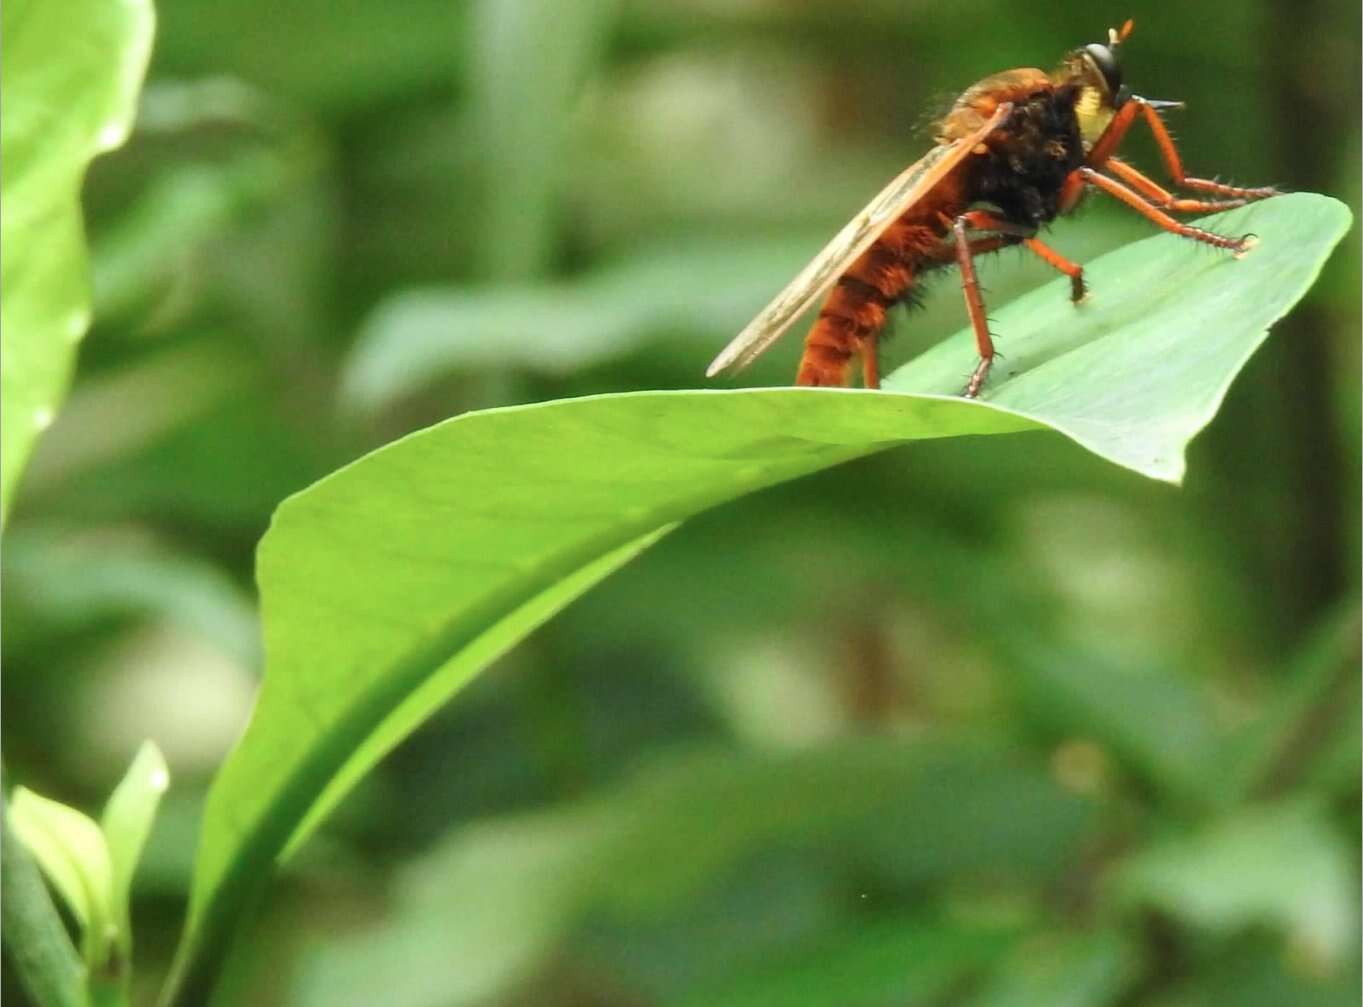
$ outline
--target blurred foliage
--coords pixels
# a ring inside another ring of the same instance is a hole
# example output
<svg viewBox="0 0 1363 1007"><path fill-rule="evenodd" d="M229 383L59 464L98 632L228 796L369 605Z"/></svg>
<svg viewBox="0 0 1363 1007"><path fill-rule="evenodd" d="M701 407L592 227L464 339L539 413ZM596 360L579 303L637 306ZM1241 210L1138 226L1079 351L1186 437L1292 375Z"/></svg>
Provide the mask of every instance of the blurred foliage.
<svg viewBox="0 0 1363 1007"><path fill-rule="evenodd" d="M773 489L691 521L545 626L381 764L300 856L251 929L224 991L239 1003L316 1004L377 982L393 1004L1356 1004L1358 991L1359 243L1354 232L1248 368L1214 426L1194 444L1183 490L1146 482L1041 434L913 446ZM1050 65L1067 47L1100 38L1111 16L1090 6L690 0L361 4L168 1L132 142L95 164L83 192L94 259L95 319L67 406L44 437L18 492L4 547L4 755L10 775L37 791L85 809L100 804L144 736L158 740L175 777L133 887L140 985L152 990L175 945L204 787L247 715L260 662L251 602L254 549L280 499L375 445L470 408L636 388L698 387L704 364L836 226L928 143L921 125L966 83L1008 65ZM1359 211L1359 10L1340 1L1257 2L1178 9L1136 2L1126 77L1140 93L1189 102L1175 122L1190 170L1333 194ZM1058 249L1085 260L1149 230L1096 200L1052 232ZM960 326L959 294L946 276L888 350L898 363ZM1040 263L1003 253L981 274L995 304L1050 278ZM789 381L797 339L754 367L753 383ZM1154 168L1151 145L1136 138L1131 157Z"/></svg>

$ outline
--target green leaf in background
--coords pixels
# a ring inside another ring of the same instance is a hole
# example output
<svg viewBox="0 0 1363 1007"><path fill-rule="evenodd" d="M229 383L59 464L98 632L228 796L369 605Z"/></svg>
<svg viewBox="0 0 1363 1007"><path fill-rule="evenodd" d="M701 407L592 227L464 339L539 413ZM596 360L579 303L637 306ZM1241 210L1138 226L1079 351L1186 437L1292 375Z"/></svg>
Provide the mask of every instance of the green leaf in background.
<svg viewBox="0 0 1363 1007"><path fill-rule="evenodd" d="M920 1004L940 1002L971 973L980 971L1005 951L1014 935L1008 928L984 925L965 925L928 917L914 917L909 919L862 922L783 959L759 961L749 970L679 1001L677 1007L876 1007L887 1004Z"/></svg>
<svg viewBox="0 0 1363 1007"><path fill-rule="evenodd" d="M39 1007L87 1007L83 965L71 942L65 926L53 902L37 865L23 842L13 834L11 809L6 801L3 819L0 823L0 921L3 925L5 952L17 978Z"/></svg>
<svg viewBox="0 0 1363 1007"><path fill-rule="evenodd" d="M1063 792L1041 767L1016 765L1017 755L994 746L928 739L912 742L870 737L791 752L696 751L658 761L609 792L558 811L485 821L459 831L403 873L396 911L352 938L337 941L320 953L305 978L299 1004L344 1007L384 1001L391 1007L430 1007L482 1003L531 973L588 914L629 924L656 918L713 886L742 887L735 869L774 844L822 849L878 837L872 857L879 863L910 859L914 882L925 885L970 877L1044 884L1069 863L1094 819L1084 801ZM877 981L908 982L907 978L881 975Z"/></svg>
<svg viewBox="0 0 1363 1007"><path fill-rule="evenodd" d="M152 741L144 741L132 763L106 804L100 823L107 845L110 863L113 920L118 930L121 952L125 961L130 961L132 944L130 901L132 878L150 832L160 800L169 785L169 770L159 749Z"/></svg>
<svg viewBox="0 0 1363 1007"><path fill-rule="evenodd" d="M5 539L5 611L22 611L24 617L59 627L78 627L105 618L130 615L168 622L196 635L246 668L259 665L258 623L251 597L209 562L120 527L79 532L66 525L48 527L34 522L13 529Z"/></svg>
<svg viewBox="0 0 1363 1007"><path fill-rule="evenodd" d="M1247 807L1196 832L1166 839L1139 852L1123 866L1116 881L1118 894L1133 903L1156 907L1205 930L1225 936L1264 924L1288 935L1290 948L1311 971L1329 971L1358 945L1358 892L1354 855L1320 809L1305 801Z"/></svg>
<svg viewBox="0 0 1363 1007"><path fill-rule="evenodd" d="M977 995L967 1000L968 1007L1105 1007L1117 1002L1136 968L1136 951L1119 932L1102 932L1091 935L1077 936L1043 933L1018 943Z"/></svg>
<svg viewBox="0 0 1363 1007"><path fill-rule="evenodd" d="M551 0L480 0L472 5L472 37L478 41L470 55L470 143L480 151L479 162L484 171L483 217L478 229L483 238L477 245L482 270L491 279L503 281L542 274L551 254L555 220L552 210L564 167L572 106L605 39L616 0L583 0L567 5ZM506 73L506 67L532 67L534 72Z"/></svg>
<svg viewBox="0 0 1363 1007"><path fill-rule="evenodd" d="M15 788L10 805L10 823L15 833L29 850L52 885L60 894L81 927L83 957L90 970L101 969L110 959L117 939L116 920L112 894L112 865L105 837L97 823L81 812L20 786Z"/></svg>
<svg viewBox="0 0 1363 1007"><path fill-rule="evenodd" d="M737 318L760 307L764 291L780 287L789 269L789 240L673 241L635 250L633 254L566 282L523 283L484 287L406 290L386 298L364 323L347 365L342 392L356 410L377 410L451 372L492 367L516 367L543 374L564 375L635 348L646 339L673 332L696 334L721 332Z"/></svg>
<svg viewBox="0 0 1363 1007"><path fill-rule="evenodd" d="M0 521L8 512L18 479L38 434L52 422L66 387L76 346L90 324L90 294L79 197L84 172L94 156L119 146L128 136L151 45L154 17L149 0L68 0L59 4L34 0L13 0L3 6L4 61L0 76L0 153L6 167L0 185L0 243L4 247L0 305L0 396L3 400L3 439L0 443Z"/></svg>
<svg viewBox="0 0 1363 1007"><path fill-rule="evenodd" d="M1224 801L1220 780L1208 778L1202 769L1225 742L1217 727L1210 700L1186 678L1165 667L1120 667L1099 657L1030 645L1028 640L1010 640L1007 647L1016 664L1008 688L1017 694L1038 722L1071 734L1093 738L1109 747L1149 783L1172 797L1203 808Z"/></svg>
<svg viewBox="0 0 1363 1007"><path fill-rule="evenodd" d="M93 983L110 982L117 987L127 982L132 940L129 906L132 877L153 822L159 801L170 781L165 761L156 745L148 740L143 744L107 803L99 824L77 810L17 786L9 805L10 825L73 912L82 929L84 957Z"/></svg>
<svg viewBox="0 0 1363 1007"><path fill-rule="evenodd" d="M268 673L252 721L210 792L176 994L185 1003L208 986L238 914L285 850L294 848L361 775L488 662L679 521L741 495L870 453L922 439L1054 428L1101 456L1157 479L1178 480L1187 441L1212 418L1231 381L1273 324L1307 289L1351 220L1344 205L1326 197L1299 195L1273 199L1211 222L1212 228L1259 233L1261 244L1240 261L1164 234L1117 251L1089 265L1094 300L1076 309L1057 282L994 312L1004 351L1011 354L979 403L953 397L973 366L968 331L896 374L886 392L794 388L609 395L471 413L401 439L330 476L281 505L258 553Z"/></svg>

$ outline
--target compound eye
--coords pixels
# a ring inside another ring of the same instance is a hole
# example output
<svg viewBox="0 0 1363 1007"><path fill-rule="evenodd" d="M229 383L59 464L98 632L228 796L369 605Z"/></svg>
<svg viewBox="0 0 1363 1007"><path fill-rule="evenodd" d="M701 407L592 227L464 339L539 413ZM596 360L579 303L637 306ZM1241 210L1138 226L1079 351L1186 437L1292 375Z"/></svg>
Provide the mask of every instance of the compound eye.
<svg viewBox="0 0 1363 1007"><path fill-rule="evenodd" d="M1122 77L1121 68L1115 53L1107 46L1099 44L1091 44L1084 47L1083 52L1089 59L1102 76L1110 93L1115 94L1120 90Z"/></svg>

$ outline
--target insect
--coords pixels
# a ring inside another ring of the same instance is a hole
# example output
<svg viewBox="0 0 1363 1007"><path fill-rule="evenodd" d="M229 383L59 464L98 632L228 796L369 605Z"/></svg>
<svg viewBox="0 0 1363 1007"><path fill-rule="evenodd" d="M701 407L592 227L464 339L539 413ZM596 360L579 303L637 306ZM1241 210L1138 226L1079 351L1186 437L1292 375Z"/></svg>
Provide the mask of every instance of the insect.
<svg viewBox="0 0 1363 1007"><path fill-rule="evenodd" d="M965 397L976 397L986 381L995 352L973 259L977 255L1020 243L1070 279L1072 300L1077 304L1086 296L1083 269L1038 239L1039 228L1075 208L1090 187L1109 195L1173 234L1237 253L1247 250L1251 235L1231 238L1183 223L1173 214L1215 212L1277 194L1273 187L1243 188L1188 176L1160 112L1183 103L1139 98L1123 84L1119 51L1134 25L1109 30L1107 44L1090 44L1069 52L1055 72L1018 68L986 77L963 92L937 128L937 146L887 185L711 363L706 376L745 366L778 339L820 296L829 295L807 337L796 380L799 386L849 385L853 357L860 356L865 388L879 388L878 345L888 309L912 295L925 272L957 264L968 314L980 359L964 388ZM1174 188L1193 194L1179 197L1113 154L1137 119L1151 130Z"/></svg>

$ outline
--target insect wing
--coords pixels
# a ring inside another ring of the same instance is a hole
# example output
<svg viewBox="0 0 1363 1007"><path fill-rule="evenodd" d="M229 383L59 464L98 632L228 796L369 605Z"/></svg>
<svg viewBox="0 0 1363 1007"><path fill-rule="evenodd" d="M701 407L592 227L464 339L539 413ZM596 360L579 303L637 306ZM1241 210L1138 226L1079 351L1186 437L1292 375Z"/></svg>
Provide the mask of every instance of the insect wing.
<svg viewBox="0 0 1363 1007"><path fill-rule="evenodd" d="M1012 107L1005 102L978 131L955 142L939 145L893 180L823 248L795 279L734 338L707 368L707 378L728 369L739 369L749 364L781 336L815 300L822 296L859 256L916 201L929 191L1005 118Z"/></svg>

